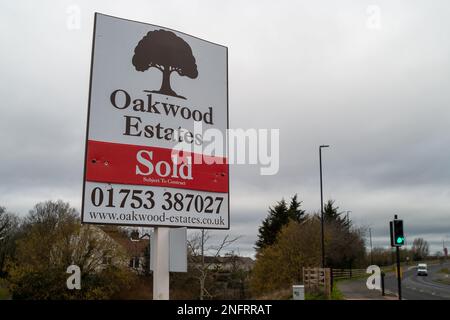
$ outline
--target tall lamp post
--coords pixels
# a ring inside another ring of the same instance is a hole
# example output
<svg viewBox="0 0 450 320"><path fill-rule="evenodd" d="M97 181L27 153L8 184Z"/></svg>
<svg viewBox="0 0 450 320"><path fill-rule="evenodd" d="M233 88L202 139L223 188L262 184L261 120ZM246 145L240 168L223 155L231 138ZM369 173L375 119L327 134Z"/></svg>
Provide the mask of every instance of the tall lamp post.
<svg viewBox="0 0 450 320"><path fill-rule="evenodd" d="M448 249L445 244L445 240L447 237L448 239L448 235L446 235L445 238L444 240L443 238L443 251L444 261L448 260L447 259L448 253Z"/></svg>
<svg viewBox="0 0 450 320"><path fill-rule="evenodd" d="M320 171L320 183L321 203L321 239L322 259L322 268L325 268L325 254L324 233L324 222L323 201L323 192L322 171L322 148L326 148L330 146L328 145L323 145L319 146L319 151Z"/></svg>
<svg viewBox="0 0 450 320"><path fill-rule="evenodd" d="M352 211L347 210L346 213L346 219L348 230L350 229L350 214Z"/></svg>
<svg viewBox="0 0 450 320"><path fill-rule="evenodd" d="M370 257L371 265L373 265L373 258L372 249L373 251L372 246L372 239L371 228L369 228L369 232L370 244Z"/></svg>

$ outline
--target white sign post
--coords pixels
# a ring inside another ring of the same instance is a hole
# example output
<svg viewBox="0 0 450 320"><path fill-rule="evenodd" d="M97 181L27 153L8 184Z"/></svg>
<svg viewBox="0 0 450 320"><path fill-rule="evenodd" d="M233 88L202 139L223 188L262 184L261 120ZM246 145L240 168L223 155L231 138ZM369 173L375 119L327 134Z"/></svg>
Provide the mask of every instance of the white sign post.
<svg viewBox="0 0 450 320"><path fill-rule="evenodd" d="M169 272L187 272L187 267L186 228L171 228L157 227L151 236L150 245L150 269L154 271L154 282L153 295L155 300L165 300L169 299Z"/></svg>
<svg viewBox="0 0 450 320"><path fill-rule="evenodd" d="M207 229L229 229L229 172L227 155L228 99L227 48L177 31L158 26L118 18L96 13L95 15L87 128L82 213L82 223L155 227L156 248L154 278L156 299L168 299L168 241L169 233L167 227L181 227Z"/></svg>
<svg viewBox="0 0 450 320"><path fill-rule="evenodd" d="M154 272L154 277L153 298L156 300L169 300L169 230L171 229L164 227L155 228L155 251L154 255L155 259Z"/></svg>
<svg viewBox="0 0 450 320"><path fill-rule="evenodd" d="M187 232L186 228L169 228L169 239L168 243L169 249L168 248L169 256L169 272L187 272ZM157 252L156 247L156 234L152 232L150 243L150 269L154 271L155 265L155 253Z"/></svg>

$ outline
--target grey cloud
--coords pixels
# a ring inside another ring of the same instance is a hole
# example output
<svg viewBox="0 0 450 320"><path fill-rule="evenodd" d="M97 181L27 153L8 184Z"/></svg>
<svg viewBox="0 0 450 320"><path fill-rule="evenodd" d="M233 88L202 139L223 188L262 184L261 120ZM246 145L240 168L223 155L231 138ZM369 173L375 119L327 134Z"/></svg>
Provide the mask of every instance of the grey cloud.
<svg viewBox="0 0 450 320"><path fill-rule="evenodd" d="M24 215L36 201L61 198L69 200L75 207L80 208L93 12L97 11L178 29L229 46L230 126L236 128L280 128L280 172L274 176L260 176L258 166L232 166L231 171L231 233L245 235L240 241L247 252L252 252L258 226L267 213L268 206L297 192L309 213L319 209L318 145L325 143L332 145L324 154L324 196L335 199L342 210L352 210L352 216L358 225L371 225L380 245L386 245L386 223L396 211L406 219L409 237L422 234L433 239L433 248L438 248L438 238L446 235L449 226L450 136L449 88L450 47L447 31L450 23L446 17L450 5L445 1L426 2L422 1L377 1L381 11L381 30L366 28L367 8L373 1L329 1L319 4L309 1L228 1L224 2L198 1L150 2L134 1L132 7L127 1L99 1L94 4L88 1L7 1L1 13L0 34L3 49L0 53L0 94L2 98L0 122L0 204ZM81 11L81 30L66 29L67 6L77 4ZM162 14L169 9L172 15Z"/></svg>

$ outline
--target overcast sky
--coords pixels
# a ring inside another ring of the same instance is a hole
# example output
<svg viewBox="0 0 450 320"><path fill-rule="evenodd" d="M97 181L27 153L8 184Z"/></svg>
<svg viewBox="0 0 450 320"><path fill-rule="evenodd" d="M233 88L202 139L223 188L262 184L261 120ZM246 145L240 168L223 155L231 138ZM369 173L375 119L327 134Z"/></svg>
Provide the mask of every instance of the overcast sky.
<svg viewBox="0 0 450 320"><path fill-rule="evenodd" d="M324 199L334 199L341 210L348 210L356 225L371 227L374 245L388 246L388 222L396 212L404 221L408 244L416 237L422 236L431 243L433 251L442 250L442 239L450 243L450 47L450 3L446 1L366 1L362 0L346 1L210 1L31 1L2 1L0 13L0 109L0 205L23 216L38 202L50 199L64 199L80 211L92 35L94 11L167 27L224 45L229 48L229 107L231 128L280 128L280 172L273 176L260 176L258 166L231 166L231 234L242 236L238 246L241 254L252 255L258 227L267 214L268 205L298 193L307 212L320 211L318 145L331 144L323 153L324 183ZM79 10L80 16L79 28L69 20ZM223 236L227 231L216 231Z"/></svg>

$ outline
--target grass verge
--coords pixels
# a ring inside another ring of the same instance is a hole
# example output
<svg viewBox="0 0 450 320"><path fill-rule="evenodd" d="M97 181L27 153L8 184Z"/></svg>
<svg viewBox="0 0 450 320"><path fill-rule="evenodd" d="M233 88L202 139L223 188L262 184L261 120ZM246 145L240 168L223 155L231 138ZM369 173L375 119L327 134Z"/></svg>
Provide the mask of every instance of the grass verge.
<svg viewBox="0 0 450 320"><path fill-rule="evenodd" d="M434 279L433 281L437 283L448 285L450 285L450 278L441 278L439 279Z"/></svg>
<svg viewBox="0 0 450 320"><path fill-rule="evenodd" d="M449 268L443 268L439 270L439 273L450 274L450 272Z"/></svg>
<svg viewBox="0 0 450 320"><path fill-rule="evenodd" d="M344 300L344 297L342 293L337 286L335 281L334 285L333 283L333 288L330 299L327 299L327 298L324 294L320 292L314 293L306 293L305 296L305 300Z"/></svg>
<svg viewBox="0 0 450 320"><path fill-rule="evenodd" d="M0 279L0 300L7 300L11 299L11 296L7 288L7 285L6 280L2 279Z"/></svg>

